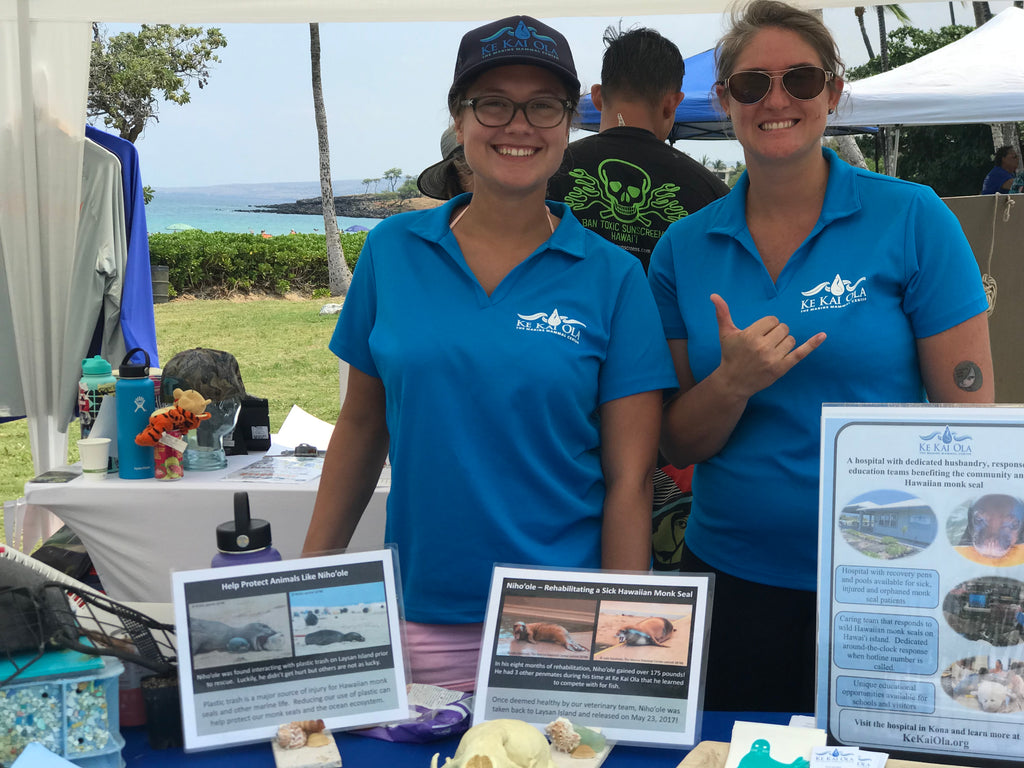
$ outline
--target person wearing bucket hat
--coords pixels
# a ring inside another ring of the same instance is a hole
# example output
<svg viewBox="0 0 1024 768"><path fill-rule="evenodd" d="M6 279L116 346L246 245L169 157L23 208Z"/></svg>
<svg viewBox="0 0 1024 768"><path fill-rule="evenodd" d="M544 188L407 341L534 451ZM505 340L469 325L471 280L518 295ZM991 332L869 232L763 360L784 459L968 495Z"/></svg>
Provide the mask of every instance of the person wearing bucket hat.
<svg viewBox="0 0 1024 768"><path fill-rule="evenodd" d="M417 186L422 195L441 200L448 200L463 192L471 191L472 173L465 161L465 157L462 147L458 142L454 126L449 126L442 134L440 141L442 160L426 168L417 178Z"/></svg>
<svg viewBox="0 0 1024 768"><path fill-rule="evenodd" d="M411 680L467 690L474 686L486 599L494 563L647 571L650 563L651 486L663 390L677 386L657 312L639 261L581 226L564 204L544 201L548 180L561 163L580 89L570 50L562 34L535 19L518 15L473 29L462 38L448 101L456 135L473 175L473 189L434 209L399 214L383 221L369 234L329 348L350 364L347 394L328 449L303 554L320 554L346 547L389 455L392 469L385 537L399 552Z"/></svg>

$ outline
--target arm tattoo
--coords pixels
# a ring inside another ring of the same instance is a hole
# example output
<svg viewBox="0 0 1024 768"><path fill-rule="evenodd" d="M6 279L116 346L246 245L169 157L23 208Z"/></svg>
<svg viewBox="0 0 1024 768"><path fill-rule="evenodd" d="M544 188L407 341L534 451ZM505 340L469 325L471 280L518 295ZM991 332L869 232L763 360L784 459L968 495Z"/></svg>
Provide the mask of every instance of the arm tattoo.
<svg viewBox="0 0 1024 768"><path fill-rule="evenodd" d="M963 361L955 366L953 376L955 385L960 389L966 392L974 392L981 388L983 381L982 371L978 365L970 361Z"/></svg>

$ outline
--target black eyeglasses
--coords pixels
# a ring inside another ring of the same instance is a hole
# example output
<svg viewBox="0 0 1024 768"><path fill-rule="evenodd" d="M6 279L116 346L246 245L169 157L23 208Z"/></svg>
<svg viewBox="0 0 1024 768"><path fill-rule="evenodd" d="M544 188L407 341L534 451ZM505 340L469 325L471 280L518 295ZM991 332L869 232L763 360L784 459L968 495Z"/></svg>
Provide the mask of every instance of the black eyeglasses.
<svg viewBox="0 0 1024 768"><path fill-rule="evenodd" d="M484 97L464 99L460 106L471 107L478 122L485 127L504 127L512 122L517 111L521 109L529 125L538 128L553 128L562 123L566 113L572 109L571 102L551 97L538 97L525 102L516 102L501 96L484 96Z"/></svg>
<svg viewBox="0 0 1024 768"><path fill-rule="evenodd" d="M732 98L743 104L755 104L767 96L771 88L772 81L777 78L781 80L783 88L792 97L799 100L810 100L820 95L827 83L835 79L835 73L816 66L801 66L778 72L758 71L741 71L733 74L724 81Z"/></svg>

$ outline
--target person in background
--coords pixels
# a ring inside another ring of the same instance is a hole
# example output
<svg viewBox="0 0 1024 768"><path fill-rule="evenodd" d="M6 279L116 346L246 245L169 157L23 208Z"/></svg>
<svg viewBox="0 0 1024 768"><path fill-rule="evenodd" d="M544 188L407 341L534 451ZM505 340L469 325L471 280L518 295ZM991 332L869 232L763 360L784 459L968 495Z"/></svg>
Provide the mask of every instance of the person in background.
<svg viewBox="0 0 1024 768"><path fill-rule="evenodd" d="M994 166L983 181L981 194L1009 193L1019 164L1019 156L1017 152L1012 146L1006 145L997 149L994 156Z"/></svg>
<svg viewBox="0 0 1024 768"><path fill-rule="evenodd" d="M675 387L675 375L652 296L637 260L582 227L563 204L545 202L546 184L561 162L580 87L567 41L555 29L527 16L514 16L473 29L462 38L447 104L473 176L473 191L436 208L385 218L368 234L330 348L351 365L347 394L329 445L303 553L308 555L345 548L372 493L386 454L393 467L385 536L398 549L412 680L469 691L474 685L488 587L494 563L646 571L650 561L651 486L663 390Z"/></svg>
<svg viewBox="0 0 1024 768"><path fill-rule="evenodd" d="M821 403L992 403L994 396L985 296L976 262L957 219L930 188L854 168L820 145L828 115L836 108L843 88L842 65L833 36L816 15L774 0L756 0L735 12L731 28L717 44L717 94L744 151L747 169L729 195L671 226L654 251L649 276L676 366L681 390L665 406L661 449L677 466L696 462L693 509L684 540L683 570L716 574L705 703L707 709L813 711L815 702L817 539ZM737 665L756 646L756 662Z"/></svg>
<svg viewBox="0 0 1024 768"><path fill-rule="evenodd" d="M561 167L549 183L549 198L565 201L586 227L635 255L647 271L653 247L670 224L728 193L729 189L716 174L665 142L674 124L676 109L683 98L684 60L676 45L652 28L637 28L626 31L610 26L604 32L605 51L602 60L601 83L590 88L594 105L600 112L599 133L570 143ZM673 468L660 455L654 477L654 511L675 504L690 491L691 467ZM656 568L672 567L656 553L672 545L655 540ZM670 530L676 530L686 517L684 509L672 514L675 519Z"/></svg>
<svg viewBox="0 0 1024 768"><path fill-rule="evenodd" d="M463 148L458 142L454 126L450 126L442 133L440 141L442 160L426 168L417 179L417 187L423 195L440 200L448 200L464 192L472 191L472 174L466 162Z"/></svg>
<svg viewBox="0 0 1024 768"><path fill-rule="evenodd" d="M601 83L590 88L594 105L601 113L599 133L570 143L560 171L549 181L549 198L564 201L585 226L638 257L646 271L654 245L669 225L730 191L717 176L685 154L665 143L675 121L675 112L682 98L684 61L676 45L651 28L637 28L625 32L610 26L603 35L606 48L602 61Z"/></svg>

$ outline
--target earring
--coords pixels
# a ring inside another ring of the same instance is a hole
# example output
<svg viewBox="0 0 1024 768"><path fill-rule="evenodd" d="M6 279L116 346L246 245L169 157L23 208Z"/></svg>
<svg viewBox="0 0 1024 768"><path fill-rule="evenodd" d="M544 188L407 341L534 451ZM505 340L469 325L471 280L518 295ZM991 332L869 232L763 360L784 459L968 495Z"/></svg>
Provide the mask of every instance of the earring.
<svg viewBox="0 0 1024 768"><path fill-rule="evenodd" d="M835 108L831 107L829 107L826 114L831 115L835 113Z"/></svg>

